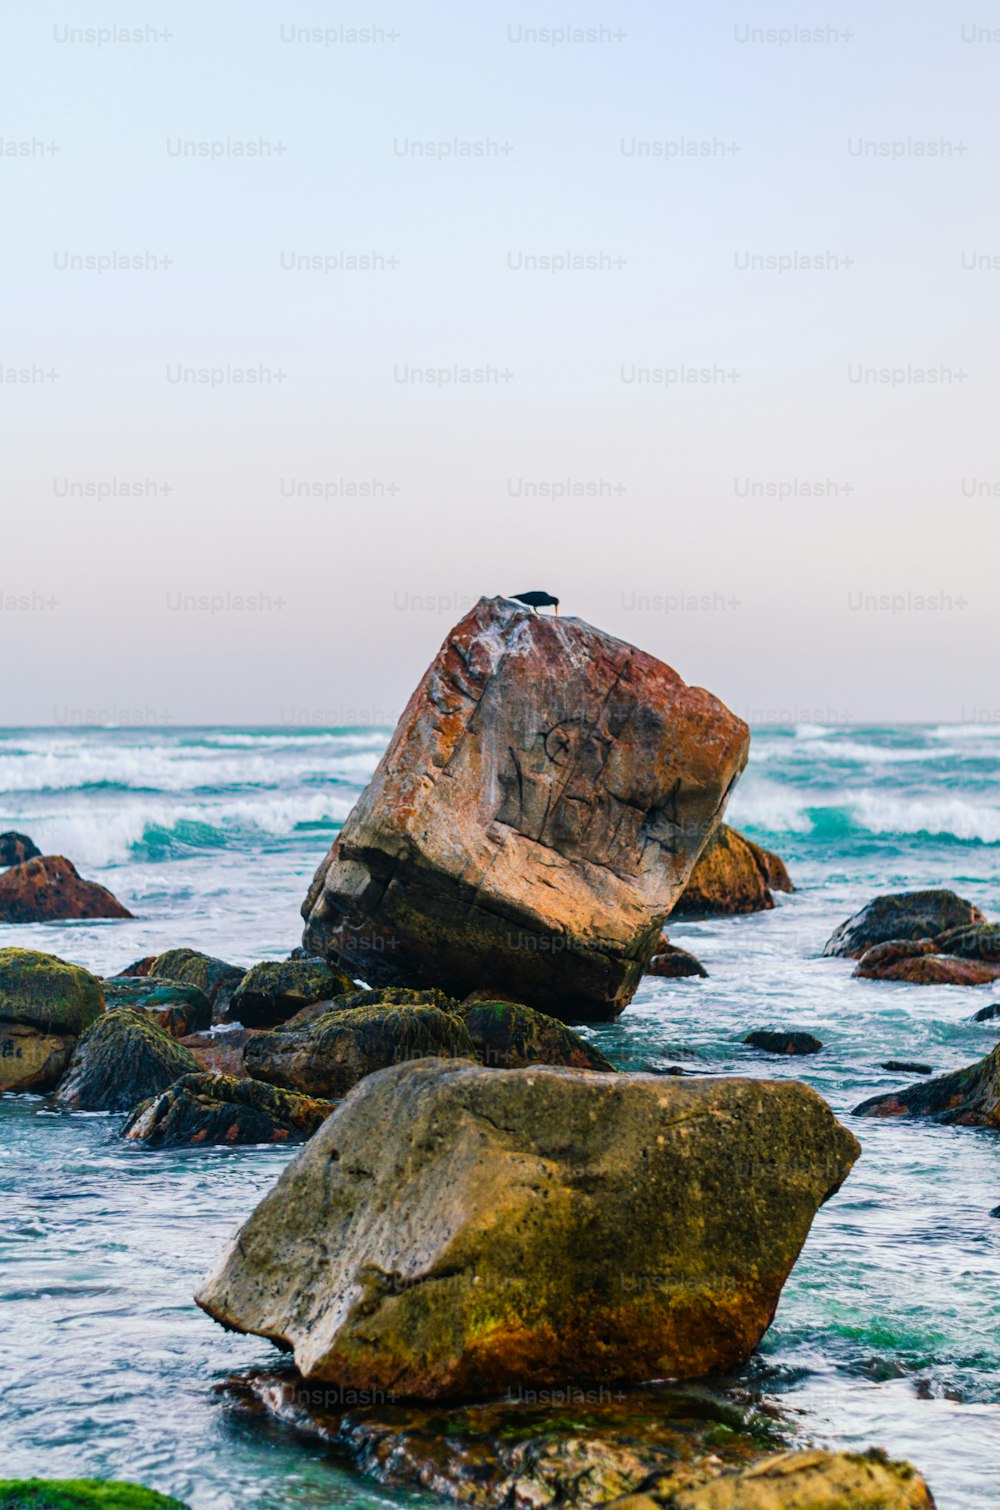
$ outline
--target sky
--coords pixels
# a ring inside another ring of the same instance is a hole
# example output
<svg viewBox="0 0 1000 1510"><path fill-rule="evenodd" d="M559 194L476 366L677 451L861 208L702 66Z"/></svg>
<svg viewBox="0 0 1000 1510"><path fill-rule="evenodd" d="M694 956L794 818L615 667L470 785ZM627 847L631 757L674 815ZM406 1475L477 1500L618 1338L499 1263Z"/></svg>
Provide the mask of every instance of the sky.
<svg viewBox="0 0 1000 1510"><path fill-rule="evenodd" d="M1000 34L986 7L821 5L499 4L223 0L117 5L55 2L4 10L0 56L3 314L0 403L4 452L0 624L2 723L392 723L449 629L480 595L547 589L572 613L654 653L754 722L998 721L998 384Z"/></svg>

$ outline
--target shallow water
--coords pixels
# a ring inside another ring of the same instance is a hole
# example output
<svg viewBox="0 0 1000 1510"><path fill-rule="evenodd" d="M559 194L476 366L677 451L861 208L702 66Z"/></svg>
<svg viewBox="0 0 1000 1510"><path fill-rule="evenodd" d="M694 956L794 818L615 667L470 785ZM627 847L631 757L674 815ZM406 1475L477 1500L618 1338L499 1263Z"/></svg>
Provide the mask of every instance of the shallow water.
<svg viewBox="0 0 1000 1510"><path fill-rule="evenodd" d="M648 981L619 1023L590 1033L616 1063L808 1079L860 1137L865 1152L843 1190L820 1212L761 1350L739 1377L780 1401L804 1437L833 1445L879 1445L920 1465L945 1510L1000 1503L1000 1219L1000 1138L986 1131L851 1118L851 1106L902 1081L878 1067L888 1057L922 1060L943 1071L973 1061L996 1043L1000 1024L969 1021L999 988L921 987L851 980L852 963L818 955L832 928L877 891L947 884L1000 917L1000 729L758 730L750 766L729 810L733 821L783 853L800 889L769 915L673 925L669 933L705 961L709 980ZM289 1154L273 1149L150 1154L118 1144L115 1118L51 1114L37 1097L0 1099L0 1294L5 1325L0 1329L0 1459L7 1474L132 1476L204 1510L208 1507L431 1504L359 1482L319 1448L240 1419L212 1389L227 1373L276 1359L268 1345L224 1333L191 1304L191 1292L227 1236L273 1181ZM134 922L4 928L2 942L43 948L108 972L167 944L191 943L242 963L282 954L299 941L298 907L314 868L385 745L384 731L7 731L0 736L0 828L19 827L109 886L140 915ZM825 1042L821 1055L790 1061L762 1056L739 1041L752 1027L806 1027Z"/></svg>

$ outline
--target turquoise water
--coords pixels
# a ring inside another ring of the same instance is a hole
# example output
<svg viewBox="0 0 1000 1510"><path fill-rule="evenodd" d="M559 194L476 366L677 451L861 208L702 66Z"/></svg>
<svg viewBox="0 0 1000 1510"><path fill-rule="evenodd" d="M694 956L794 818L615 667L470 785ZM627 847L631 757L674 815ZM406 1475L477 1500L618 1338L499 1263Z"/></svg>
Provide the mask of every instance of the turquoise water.
<svg viewBox="0 0 1000 1510"><path fill-rule="evenodd" d="M997 1040L1000 1022L973 1024L972 1013L1000 992L851 980L852 962L819 957L831 929L877 891L948 884L1000 919L1000 726L886 729L760 728L729 817L785 857L800 889L770 913L744 919L678 923L668 931L707 964L709 980L648 981L619 1023L590 1034L623 1067L680 1064L703 1072L804 1077L859 1135L865 1152L843 1190L820 1212L765 1342L739 1378L780 1403L803 1436L829 1445L881 1445L920 1464L945 1510L1000 1504L1000 1219L1000 1138L987 1131L851 1119L852 1105L901 1081L878 1064L902 1056L949 1070L983 1055ZM253 1428L226 1407L213 1387L230 1372L275 1360L267 1344L225 1334L191 1304L190 1293L228 1234L272 1183L288 1155L276 1149L149 1153L118 1144L115 1117L52 1114L38 1098L0 1098L0 1379L0 1459L7 1474L96 1474L138 1478L203 1510L244 1506L369 1506L435 1503L361 1483L325 1454L277 1428ZM107 972L167 944L193 944L242 963L282 954L299 942L299 906L312 872L385 747L386 730L155 730L0 732L0 829L16 826L112 888L138 915L134 922L4 927L2 942L46 949ZM771 1060L741 1045L747 1030L772 1025L804 1027L824 1040L824 1052L804 1061Z"/></svg>

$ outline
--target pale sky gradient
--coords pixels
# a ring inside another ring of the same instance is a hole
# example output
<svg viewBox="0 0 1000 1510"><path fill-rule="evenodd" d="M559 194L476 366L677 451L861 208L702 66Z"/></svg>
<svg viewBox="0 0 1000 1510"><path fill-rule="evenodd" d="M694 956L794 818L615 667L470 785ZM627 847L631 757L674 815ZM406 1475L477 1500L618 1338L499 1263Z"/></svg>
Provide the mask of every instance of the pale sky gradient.
<svg viewBox="0 0 1000 1510"><path fill-rule="evenodd" d="M96 721L389 723L453 623L480 594L546 587L572 612L657 654L755 721L999 720L997 546L1000 476L998 381L1000 41L972 36L991 25L989 8L906 4L814 6L632 3L363 5L174 0L142 7L63 1L4 10L1 57L4 526L0 574L2 723ZM284 380L257 387L169 382L176 367L280 370ZM461 367L511 376L447 390L398 381L409 369ZM176 157L179 141L282 144L266 159ZM953 380L929 385L851 381L855 368L944 368ZM168 39L100 44L66 38L67 31L125 24L170 31ZM512 149L459 160L415 159L407 143L456 140ZM59 263L107 253L170 259L170 266L96 273ZM286 42L290 28L380 27L378 42ZM378 256L377 270L286 271L281 257ZM625 381L634 368L707 368L718 380L671 386ZM266 611L178 609L178 598L267 595ZM803 486L833 482L840 497L741 497L748 485ZM170 493L98 500L61 492L148 480ZM522 28L603 27L605 41L544 44ZM566 254L612 264L556 273L518 267L521 258ZM816 27L825 40L744 40L748 28ZM637 156L633 142L709 144L698 157ZM737 266L747 256L824 260L782 273ZM338 485L375 481L381 497L339 498ZM523 496L568 481L599 496ZM294 479L331 496L286 498ZM885 144L885 156L857 156L860 140ZM13 383L12 368L60 376Z"/></svg>

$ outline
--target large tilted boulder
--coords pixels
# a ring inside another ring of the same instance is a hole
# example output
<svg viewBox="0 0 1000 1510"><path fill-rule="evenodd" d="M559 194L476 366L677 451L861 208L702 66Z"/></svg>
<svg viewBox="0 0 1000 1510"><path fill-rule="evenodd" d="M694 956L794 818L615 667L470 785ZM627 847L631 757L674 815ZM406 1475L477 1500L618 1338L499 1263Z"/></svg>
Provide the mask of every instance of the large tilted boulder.
<svg viewBox="0 0 1000 1510"><path fill-rule="evenodd" d="M374 984L436 985L460 997L481 988L572 1021L613 1019L631 999L656 945L662 922L678 898L747 758L748 728L704 689L688 687L675 672L651 656L576 619L539 617L507 598L484 599L453 630L410 701L379 767L315 876L304 906L304 945Z"/></svg>
<svg viewBox="0 0 1000 1510"><path fill-rule="evenodd" d="M133 1110L122 1129L122 1136L152 1148L219 1144L232 1145L302 1142L314 1134L334 1108L332 1103L309 1098L255 1080L219 1074L204 1073L181 1076L163 1092L143 1102Z"/></svg>
<svg viewBox="0 0 1000 1510"><path fill-rule="evenodd" d="M356 990L355 982L341 970L331 966L324 960L315 958L280 961L264 961L254 966L244 974L232 996L228 1008L228 1017L249 1028L272 1027L285 1022L306 1006L333 999Z"/></svg>
<svg viewBox="0 0 1000 1510"><path fill-rule="evenodd" d="M242 1063L249 1076L314 1097L335 1098L343 1095L367 1075L390 1066L431 1056L472 1059L477 1057L472 1039L461 1017L432 1005L372 1005L328 1012L300 1026L253 1033L245 1044Z"/></svg>
<svg viewBox="0 0 1000 1510"><path fill-rule="evenodd" d="M710 916L743 914L771 909L775 906L773 890L790 892L794 889L783 861L777 855L765 850L728 825L721 823L696 864L684 891L673 908L673 916L693 915Z"/></svg>
<svg viewBox="0 0 1000 1510"><path fill-rule="evenodd" d="M0 874L0 922L25 923L80 919L126 919L134 916L107 888L81 878L72 863L63 856L47 856L27 860Z"/></svg>
<svg viewBox="0 0 1000 1510"><path fill-rule="evenodd" d="M993 1127L1000 1130L1000 1043L985 1058L966 1068L909 1086L899 1091L870 1098L855 1109L855 1115L886 1117L927 1117L944 1124Z"/></svg>
<svg viewBox="0 0 1000 1510"><path fill-rule="evenodd" d="M945 931L985 922L984 916L979 909L949 890L928 890L916 892L884 895L876 898L838 927L824 946L824 955L859 958L874 945L895 941L934 940Z"/></svg>
<svg viewBox="0 0 1000 1510"><path fill-rule="evenodd" d="M128 1008L119 1008L104 1013L79 1039L65 1077L58 1086L57 1097L61 1104L74 1109L93 1111L129 1111L139 1102L163 1090L182 1075L199 1072L201 1067L190 1051L154 1023L146 1012Z"/></svg>
<svg viewBox="0 0 1000 1510"><path fill-rule="evenodd" d="M16 948L0 949L0 1091L45 1093L53 1089L66 1069L78 1036L105 1010L102 983L83 968L44 953Z"/></svg>
<svg viewBox="0 0 1000 1510"><path fill-rule="evenodd" d="M14 831L0 832L0 867L7 867L17 865L40 856L42 852L29 837Z"/></svg>
<svg viewBox="0 0 1000 1510"><path fill-rule="evenodd" d="M112 978L103 982L107 1009L130 1007L147 1012L155 1023L176 1039L210 1028L213 1009L210 1000L200 988L186 982L175 981L159 976L148 975L140 977Z"/></svg>
<svg viewBox="0 0 1000 1510"><path fill-rule="evenodd" d="M664 1079L544 1067L506 1071L434 1060L394 1068L364 1079L286 1169L203 1284L197 1302L225 1326L262 1335L292 1349L301 1374L349 1388L388 1389L402 1396L487 1398L523 1386L694 1377L731 1368L749 1355L771 1322L779 1295L819 1206L841 1186L860 1150L815 1091L794 1081Z"/></svg>

